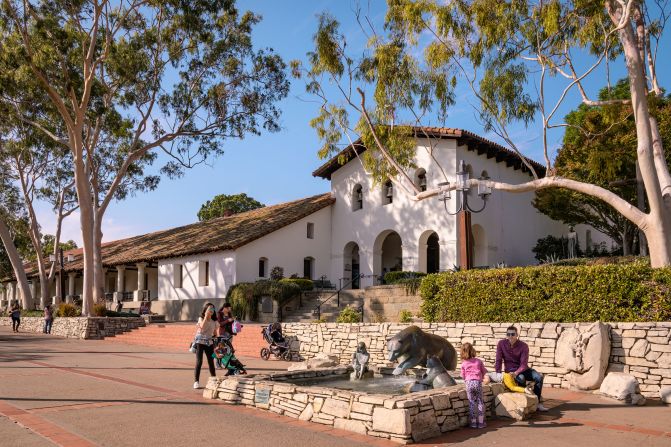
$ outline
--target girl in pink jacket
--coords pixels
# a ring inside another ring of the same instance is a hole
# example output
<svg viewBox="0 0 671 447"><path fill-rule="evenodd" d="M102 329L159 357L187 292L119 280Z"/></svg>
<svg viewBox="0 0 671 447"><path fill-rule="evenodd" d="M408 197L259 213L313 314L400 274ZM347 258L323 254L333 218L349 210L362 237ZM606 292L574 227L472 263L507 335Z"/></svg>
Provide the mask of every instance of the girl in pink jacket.
<svg viewBox="0 0 671 447"><path fill-rule="evenodd" d="M485 411L482 387L482 382L487 370L484 366L482 361L476 357L477 354L471 343L463 343L461 350L461 357L462 361L461 370L461 376L465 382L467 394L469 400L470 414L470 428L482 428L486 427L485 418Z"/></svg>

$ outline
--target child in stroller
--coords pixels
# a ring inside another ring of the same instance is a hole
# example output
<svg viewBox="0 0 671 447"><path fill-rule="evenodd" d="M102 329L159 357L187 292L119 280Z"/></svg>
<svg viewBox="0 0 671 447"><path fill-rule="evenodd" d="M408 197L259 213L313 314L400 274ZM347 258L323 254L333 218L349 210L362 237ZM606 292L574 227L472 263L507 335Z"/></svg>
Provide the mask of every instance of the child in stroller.
<svg viewBox="0 0 671 447"><path fill-rule="evenodd" d="M215 361L219 363L224 368L227 370L225 376L234 375L247 374L246 370L243 364L235 357L230 335L224 335L215 338L214 351L212 355Z"/></svg>
<svg viewBox="0 0 671 447"><path fill-rule="evenodd" d="M262 333L265 341L270 345L261 349L260 354L261 358L267 361L272 353L277 358L287 361L291 361L292 357L288 343L283 337L281 325L279 322L275 322L262 329Z"/></svg>

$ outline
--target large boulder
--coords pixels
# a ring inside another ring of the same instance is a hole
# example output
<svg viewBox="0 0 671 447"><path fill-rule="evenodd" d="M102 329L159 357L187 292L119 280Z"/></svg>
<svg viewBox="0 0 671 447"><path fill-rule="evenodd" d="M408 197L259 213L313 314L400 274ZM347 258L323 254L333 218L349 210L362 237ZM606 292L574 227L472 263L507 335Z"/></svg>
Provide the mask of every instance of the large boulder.
<svg viewBox="0 0 671 447"><path fill-rule="evenodd" d="M671 404L671 386L662 386L660 389L660 398L662 402L667 404Z"/></svg>
<svg viewBox="0 0 671 447"><path fill-rule="evenodd" d="M525 420L536 411L538 404L538 398L534 395L528 395L525 393L517 393L507 392L496 395L494 402L495 404L495 414L499 416L512 418L518 420Z"/></svg>
<svg viewBox="0 0 671 447"><path fill-rule="evenodd" d="M646 401L645 397L640 393L640 386L637 380L634 376L625 373L617 372L611 372L604 379L599 389L599 394L608 397L622 401L627 404L634 405L645 405Z"/></svg>
<svg viewBox="0 0 671 447"><path fill-rule="evenodd" d="M579 326L575 328L569 328L563 331L558 340L555 355L555 363L565 368L569 371L567 378L572 387L582 390L591 390L598 389L604 379L609 359L611 345L610 340L610 327L600 322L596 322L588 326Z"/></svg>

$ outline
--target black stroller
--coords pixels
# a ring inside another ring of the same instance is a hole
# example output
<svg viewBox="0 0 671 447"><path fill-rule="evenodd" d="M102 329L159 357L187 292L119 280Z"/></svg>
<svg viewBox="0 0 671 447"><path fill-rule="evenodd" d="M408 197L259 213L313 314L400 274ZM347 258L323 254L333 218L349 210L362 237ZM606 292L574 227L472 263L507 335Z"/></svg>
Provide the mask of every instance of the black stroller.
<svg viewBox="0 0 671 447"><path fill-rule="evenodd" d="M243 364L235 357L230 335L215 337L214 340L214 351L212 355L215 361L219 365L227 370L225 376L234 375L247 374L246 370Z"/></svg>
<svg viewBox="0 0 671 447"><path fill-rule="evenodd" d="M287 361L292 361L292 355L290 351L288 342L284 338L282 334L281 323L275 322L262 329L263 338L270 345L261 349L260 354L261 358L265 360L269 359L271 354L280 359Z"/></svg>

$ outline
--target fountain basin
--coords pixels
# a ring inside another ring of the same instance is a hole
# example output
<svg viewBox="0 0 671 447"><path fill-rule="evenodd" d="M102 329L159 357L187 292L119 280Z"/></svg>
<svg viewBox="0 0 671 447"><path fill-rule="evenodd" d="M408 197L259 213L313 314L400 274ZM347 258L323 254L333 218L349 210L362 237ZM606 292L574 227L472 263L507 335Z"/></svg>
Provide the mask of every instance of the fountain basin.
<svg viewBox="0 0 671 447"><path fill-rule="evenodd" d="M372 389L366 391L340 388L348 385L340 381L350 378L351 367L343 367L243 376L232 376L211 380L204 391L204 398L219 399L229 404L246 405L283 415L375 437L384 438L404 444L434 437L446 432L468 425L468 399L463 385L459 384L451 387L405 394L382 393ZM499 385L483 385L487 416L491 414L494 392L500 392ZM408 377L404 380L414 381L414 377Z"/></svg>

